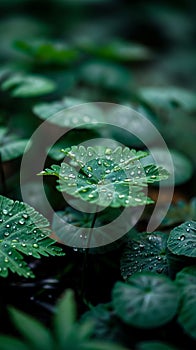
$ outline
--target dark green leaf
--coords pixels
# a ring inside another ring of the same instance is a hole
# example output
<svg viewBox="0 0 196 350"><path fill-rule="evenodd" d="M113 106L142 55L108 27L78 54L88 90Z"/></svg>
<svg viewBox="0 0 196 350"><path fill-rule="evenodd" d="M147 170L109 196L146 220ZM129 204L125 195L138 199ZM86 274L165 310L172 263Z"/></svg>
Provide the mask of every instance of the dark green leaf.
<svg viewBox="0 0 196 350"><path fill-rule="evenodd" d="M6 137L5 137L0 140L0 150L3 163L4 162L12 160L18 157L22 156L25 150L29 149L30 145L30 144L29 140L25 139L18 140L13 136L15 135L10 135ZM28 148L27 146L28 144Z"/></svg>
<svg viewBox="0 0 196 350"><path fill-rule="evenodd" d="M175 204L171 204L171 205L166 215L161 224L163 226L168 226L185 222L186 221L192 220L196 220L196 197L195 197L191 199L189 203L183 201L179 201Z"/></svg>
<svg viewBox="0 0 196 350"><path fill-rule="evenodd" d="M188 221L174 228L170 233L168 241L168 247L172 252L173 253L177 255L183 255L189 257L196 257L196 222L194 221Z"/></svg>
<svg viewBox="0 0 196 350"><path fill-rule="evenodd" d="M127 324L143 328L151 328L158 327L167 323L174 317L177 311L179 299L178 291L174 283L165 276L161 276L145 272L141 273L138 273L129 278L128 283L117 282L114 287L112 293L112 297L114 308L118 316Z"/></svg>
<svg viewBox="0 0 196 350"><path fill-rule="evenodd" d="M136 350L177 350L176 348L168 344L157 341L144 341L146 342L142 342L138 344L137 343L137 347Z"/></svg>
<svg viewBox="0 0 196 350"><path fill-rule="evenodd" d="M9 336L0 335L0 344L1 350L29 350L29 346L23 342L15 338L13 338Z"/></svg>
<svg viewBox="0 0 196 350"><path fill-rule="evenodd" d="M190 266L192 267L187 267L182 270L177 274L176 278L176 282L179 287L180 287L181 295L181 301L180 308L178 314L178 320L180 324L188 335L195 339L196 339L196 266Z"/></svg>
<svg viewBox="0 0 196 350"><path fill-rule="evenodd" d="M15 325L15 326L27 342L27 344L37 350L42 350L44 349L53 350L53 340L51 335L48 329L46 328L39 322L30 316L18 310L11 308L10 307L10 311L11 317Z"/></svg>
<svg viewBox="0 0 196 350"><path fill-rule="evenodd" d="M167 274L168 270L166 253L167 241L168 237L167 234L160 232L155 232L151 234L144 233L135 235L133 239L127 242L121 258L121 273L124 279L128 277L137 272L146 271L151 271L160 274L160 273Z"/></svg>

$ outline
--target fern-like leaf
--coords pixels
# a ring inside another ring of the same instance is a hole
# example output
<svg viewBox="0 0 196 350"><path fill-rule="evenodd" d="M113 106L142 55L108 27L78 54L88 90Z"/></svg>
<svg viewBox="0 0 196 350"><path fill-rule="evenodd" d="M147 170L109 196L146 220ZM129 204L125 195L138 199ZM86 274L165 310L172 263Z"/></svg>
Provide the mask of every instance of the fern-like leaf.
<svg viewBox="0 0 196 350"><path fill-rule="evenodd" d="M7 277L9 270L25 277L34 277L32 272L23 259L23 254L37 258L42 256L57 255L63 255L61 248L54 246L54 241L48 237L51 233L47 219L28 205L22 202L12 200L2 196L0 196L0 276Z"/></svg>

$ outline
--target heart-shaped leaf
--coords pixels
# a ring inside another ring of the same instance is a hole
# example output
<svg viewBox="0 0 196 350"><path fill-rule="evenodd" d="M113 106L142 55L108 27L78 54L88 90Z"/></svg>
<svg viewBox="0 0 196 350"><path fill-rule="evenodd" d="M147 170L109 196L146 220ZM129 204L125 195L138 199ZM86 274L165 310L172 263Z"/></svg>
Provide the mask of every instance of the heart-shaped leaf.
<svg viewBox="0 0 196 350"><path fill-rule="evenodd" d="M47 219L33 209L33 208L26 204L18 201L14 201L0 195L0 214L1 212L0 221L0 276L7 277L8 273L8 269L26 277L33 277L33 274L27 265L23 260L23 256L19 253L21 253L38 258L42 256L57 255L63 255L61 248L53 246L54 241L48 237L51 232L48 227L49 225Z"/></svg>
<svg viewBox="0 0 196 350"><path fill-rule="evenodd" d="M168 247L172 252L173 253L177 255L182 255L195 258L196 256L196 222L194 221L188 221L174 228L170 233L168 241Z"/></svg>
<svg viewBox="0 0 196 350"><path fill-rule="evenodd" d="M137 272L140 272L145 270L155 272L159 274L161 273L166 274L168 273L167 258L166 253L167 241L168 237L167 234L160 232L155 232L151 234L141 233L135 234L132 240L128 241L123 252L121 259L121 273L124 279L126 279L130 276Z"/></svg>
<svg viewBox="0 0 196 350"><path fill-rule="evenodd" d="M177 286L165 276L156 275L153 273L142 272L134 275L129 278L128 283L117 282L114 287L112 293L113 306L118 316L126 323L133 326L143 328L152 328L162 326L171 320L175 315L177 311L179 299Z"/></svg>

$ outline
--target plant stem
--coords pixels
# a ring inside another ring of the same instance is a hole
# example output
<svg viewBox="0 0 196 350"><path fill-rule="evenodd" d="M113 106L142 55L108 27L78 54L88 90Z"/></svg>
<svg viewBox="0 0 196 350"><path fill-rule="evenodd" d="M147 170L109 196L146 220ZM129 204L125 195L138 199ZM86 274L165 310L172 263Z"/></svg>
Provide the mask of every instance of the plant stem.
<svg viewBox="0 0 196 350"><path fill-rule="evenodd" d="M6 195L7 191L6 181L5 179L5 175L3 167L2 156L0 151L0 177L2 185L2 194L5 195Z"/></svg>
<svg viewBox="0 0 196 350"><path fill-rule="evenodd" d="M97 211L95 211L94 215L92 220L91 227L88 238L87 247L85 250L84 255L83 266L82 273L81 290L81 294L83 298L83 300L85 300L86 290L87 278L88 266L88 262L89 250L92 236L93 232L93 228L94 228L97 217Z"/></svg>

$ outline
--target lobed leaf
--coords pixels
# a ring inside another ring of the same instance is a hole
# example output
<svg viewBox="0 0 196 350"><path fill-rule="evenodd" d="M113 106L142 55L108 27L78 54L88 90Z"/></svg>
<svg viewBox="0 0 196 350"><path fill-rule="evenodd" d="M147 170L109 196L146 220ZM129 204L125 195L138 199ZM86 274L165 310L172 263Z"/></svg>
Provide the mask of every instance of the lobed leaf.
<svg viewBox="0 0 196 350"><path fill-rule="evenodd" d="M196 222L194 221L188 221L176 227L172 230L171 231L168 240L168 247L172 252L173 253L177 255L182 255L195 258L196 256Z"/></svg>

